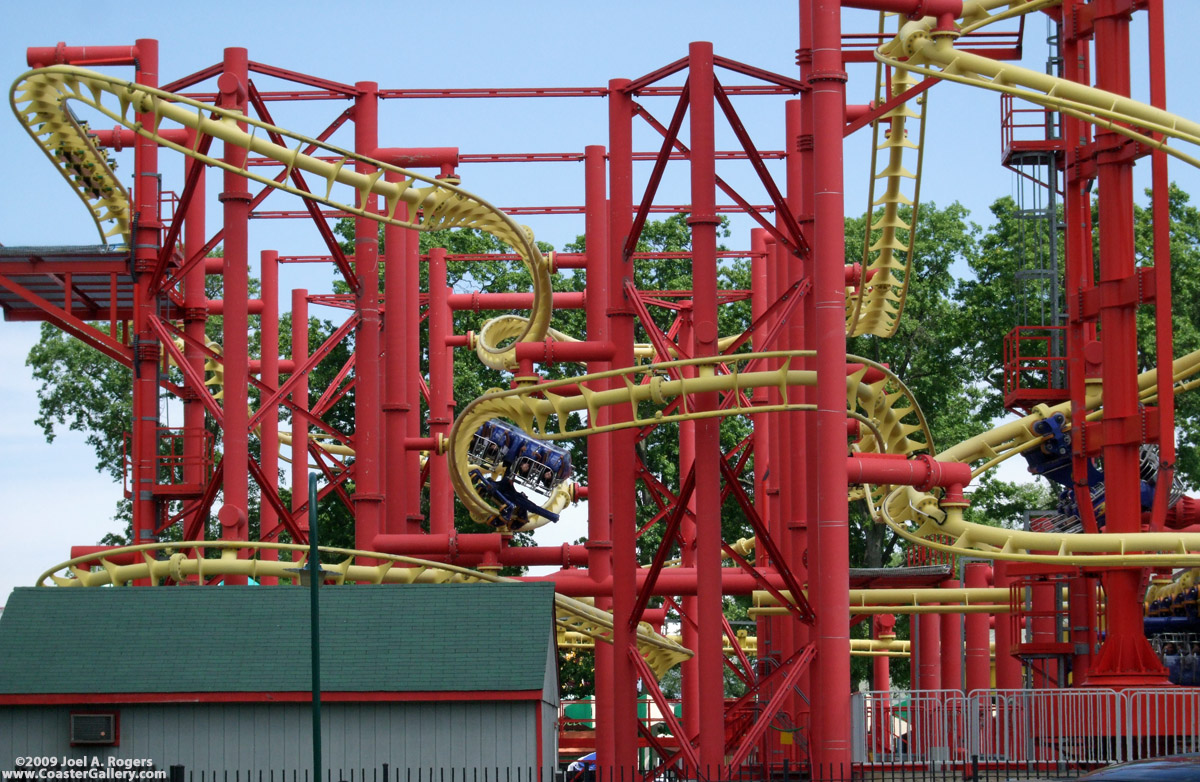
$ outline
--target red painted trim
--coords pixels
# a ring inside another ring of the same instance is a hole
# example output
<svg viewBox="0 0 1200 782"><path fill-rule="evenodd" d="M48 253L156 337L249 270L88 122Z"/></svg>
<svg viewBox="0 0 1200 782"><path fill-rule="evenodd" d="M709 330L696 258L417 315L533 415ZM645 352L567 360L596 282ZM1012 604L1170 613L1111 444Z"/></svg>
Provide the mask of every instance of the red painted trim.
<svg viewBox="0 0 1200 782"><path fill-rule="evenodd" d="M0 694L0 706L17 705L69 705L135 703L234 703L257 702L309 702L312 694L304 692L218 692L166 693ZM322 702L404 702L427 701L444 702L471 701L541 701L542 690L496 691L446 692L428 691L412 692L354 691L322 692Z"/></svg>

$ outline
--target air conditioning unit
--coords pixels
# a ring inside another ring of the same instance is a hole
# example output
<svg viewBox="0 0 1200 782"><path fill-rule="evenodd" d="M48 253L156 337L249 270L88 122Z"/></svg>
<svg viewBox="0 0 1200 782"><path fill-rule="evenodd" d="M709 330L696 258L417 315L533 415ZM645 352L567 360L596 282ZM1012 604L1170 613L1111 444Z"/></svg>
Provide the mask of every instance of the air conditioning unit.
<svg viewBox="0 0 1200 782"><path fill-rule="evenodd" d="M116 745L118 741L118 732L119 722L117 713L71 713L70 718L70 744L75 745Z"/></svg>

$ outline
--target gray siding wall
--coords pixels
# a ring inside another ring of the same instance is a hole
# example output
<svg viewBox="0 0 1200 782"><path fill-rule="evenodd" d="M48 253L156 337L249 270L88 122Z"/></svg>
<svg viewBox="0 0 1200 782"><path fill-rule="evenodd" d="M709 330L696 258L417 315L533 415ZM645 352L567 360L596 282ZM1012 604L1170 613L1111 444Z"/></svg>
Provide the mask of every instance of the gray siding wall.
<svg viewBox="0 0 1200 782"><path fill-rule="evenodd" d="M151 758L160 770L177 763L194 770L304 770L311 767L311 707L305 703L265 704L143 704L114 707L0 706L0 769L12 770L16 756ZM552 769L556 760L556 712L543 700L530 701L411 703L327 703L322 706L323 759L326 769L374 769L387 762L392 769L513 768L528 769L537 766L537 712L542 709L543 767ZM70 747L68 714L72 711L117 711L120 715L120 747Z"/></svg>
<svg viewBox="0 0 1200 782"><path fill-rule="evenodd" d="M552 635L548 644L547 659L541 702L543 744L541 761L543 769L556 769L558 765L558 715L560 700L560 685L558 671L558 653L556 636Z"/></svg>

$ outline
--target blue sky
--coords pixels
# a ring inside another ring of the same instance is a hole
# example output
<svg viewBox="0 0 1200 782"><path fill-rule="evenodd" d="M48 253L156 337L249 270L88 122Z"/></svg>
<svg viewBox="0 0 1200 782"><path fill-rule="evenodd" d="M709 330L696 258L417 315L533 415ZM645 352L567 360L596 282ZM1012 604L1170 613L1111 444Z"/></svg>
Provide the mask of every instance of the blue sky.
<svg viewBox="0 0 1200 782"><path fill-rule="evenodd" d="M689 41L711 40L718 55L794 77L799 17L794 3L643 2L569 3L532 2L436 4L356 2L349 11L310 2L235 3L216 0L201 7L133 0L116 9L70 0L49 5L10 1L0 36L0 73L14 79L24 72L27 46L128 44L143 36L159 39L163 83L220 61L224 46L246 46L252 60L345 82L373 80L385 88L415 87L604 86L610 78L635 78L686 55ZM65 432L50 446L35 426L36 388L23 361L38 332L34 324L1 323L0 333L0 495L5 497L0 548L0 604L13 586L30 584L41 571L67 557L69 544L93 543L114 526L109 517L121 490L95 471L94 456L77 433ZM462 152L581 152L585 145L606 143L606 101L593 98L565 100L432 100L384 102L379 140L383 146L458 146ZM999 105L997 96L955 85L940 85L931 95L924 197L944 205L957 199L970 208L976 221L987 223L987 204L1014 191L1013 176L999 166ZM0 122L7 192L0 215L0 242L6 245L93 244L97 237L85 210L8 113ZM500 206L583 203L582 164L494 165L463 166L464 186ZM1170 0L1167 12L1170 109L1195 120L1200 114L1188 53L1200 15L1196 3ZM294 255L321 252L316 230L299 222L257 221L251 224L251 258L264 248ZM783 98L735 98L735 104L760 149L781 148ZM272 105L278 124L315 136L345 104L312 101L294 106ZM858 214L865 207L869 140L861 132L847 144L846 211ZM582 216L529 218L537 237L561 246L583 230ZM327 290L330 270L295 266L286 269L280 292L286 303L291 287ZM718 163L718 171L757 204L766 201L744 162ZM1036 17L1027 24L1026 63L1040 70L1045 59L1045 22ZM661 203L686 202L687 168L672 164L660 192ZM873 94L873 66L850 67L849 101L864 104ZM540 530L539 541L550 544L583 534L576 522ZM164 188L180 189L182 164L163 155ZM848 11L846 31L873 31L874 14ZM1172 161L1172 177L1200 195L1200 176ZM650 98L644 105L666 122L675 99ZM748 220L737 218L729 246L748 246ZM638 128L635 149L657 150L656 135ZM211 180L210 228L216 224L218 179ZM263 208L298 208L284 196L272 196ZM734 149L733 133L720 129L717 148ZM1135 95L1144 94L1144 68L1137 65ZM1134 32L1134 52L1144 51L1144 27ZM643 163L634 170L640 190L650 169ZM746 78L722 74L724 84L746 83ZM119 172L129 178L133 163L124 161ZM349 148L348 133L333 140Z"/></svg>

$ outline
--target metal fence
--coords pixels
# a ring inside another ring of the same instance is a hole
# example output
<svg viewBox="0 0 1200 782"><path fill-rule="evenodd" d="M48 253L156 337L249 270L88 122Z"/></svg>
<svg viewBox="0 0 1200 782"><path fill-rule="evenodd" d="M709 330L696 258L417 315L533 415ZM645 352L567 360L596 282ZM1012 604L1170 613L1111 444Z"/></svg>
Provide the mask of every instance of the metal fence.
<svg viewBox="0 0 1200 782"><path fill-rule="evenodd" d="M865 692L853 696L853 761L865 765L908 765L924 767L1021 764L1047 768L1091 767L1176 753L1200 751L1200 690L1172 688L1117 691L1105 689L979 690L966 695L954 690L907 692Z"/></svg>
<svg viewBox="0 0 1200 782"><path fill-rule="evenodd" d="M515 769L437 768L390 770L375 769L325 770L320 782L485 782L586 782L1067 782L1087 773L1081 769L1065 769L1048 776L1043 770L1024 764L992 765L986 767L977 762L961 767L944 766L934 769L865 766L861 764L839 764L824 766L801 764L747 765L732 771L726 766L700 769L685 773L674 770L656 772L635 768L606 768L572 772L543 769ZM176 766L169 782L311 782L311 772L292 770L287 772L251 771L195 771Z"/></svg>

